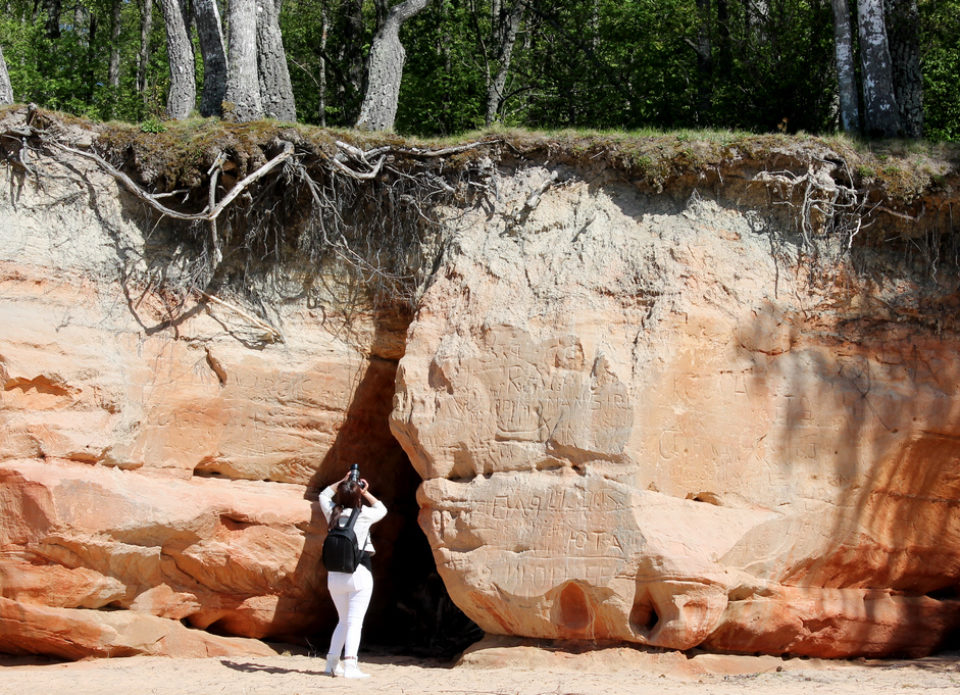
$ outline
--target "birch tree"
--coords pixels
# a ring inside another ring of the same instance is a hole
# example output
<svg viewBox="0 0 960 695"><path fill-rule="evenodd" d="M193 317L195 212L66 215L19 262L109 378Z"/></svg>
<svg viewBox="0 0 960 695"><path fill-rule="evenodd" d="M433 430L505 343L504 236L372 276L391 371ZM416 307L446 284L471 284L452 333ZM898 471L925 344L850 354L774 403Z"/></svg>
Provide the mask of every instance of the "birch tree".
<svg viewBox="0 0 960 695"><path fill-rule="evenodd" d="M167 98L167 114L169 118L179 120L187 118L195 107L196 101L195 58L192 44L187 29L189 25L186 4L178 0L160 0L166 33L170 80L170 86Z"/></svg>
<svg viewBox="0 0 960 695"><path fill-rule="evenodd" d="M506 7L498 0L491 4L491 14L494 37L493 45L495 53L492 64L487 64L486 126L490 126L498 117L505 98L505 89L513 51L526 8L525 0L514 0L512 6Z"/></svg>
<svg viewBox="0 0 960 695"><path fill-rule="evenodd" d="M13 103L13 95L12 88L5 61L3 57L2 48L0 48L0 105L7 105Z"/></svg>
<svg viewBox="0 0 960 695"><path fill-rule="evenodd" d="M262 118L263 110L260 95L257 61L257 33L256 0L231 0L229 7L229 50L228 73L224 107L224 118L240 122L244 122Z"/></svg>
<svg viewBox="0 0 960 695"><path fill-rule="evenodd" d="M291 122L296 122L296 109L279 22L281 0L256 0L257 62L260 95L264 113L268 117Z"/></svg>
<svg viewBox="0 0 960 695"><path fill-rule="evenodd" d="M153 0L139 0L140 12L140 49L137 56L137 79L136 84L138 93L144 97L147 87L147 77L150 58L150 37L152 32L153 10Z"/></svg>
<svg viewBox="0 0 960 695"><path fill-rule="evenodd" d="M386 11L386 17L375 36L369 55L367 88L356 127L368 130L393 130L398 104L400 86L406 54L399 37L400 27L408 20L420 12L429 4L429 0L405 0ZM386 9L386 0L376 0L380 9Z"/></svg>
<svg viewBox="0 0 960 695"><path fill-rule="evenodd" d="M841 124L843 131L847 133L859 132L860 125L859 102L858 97L849 6L846 0L831 0L834 19L834 51L837 71Z"/></svg>
<svg viewBox="0 0 960 695"><path fill-rule="evenodd" d="M917 0L884 0L886 24L889 42L895 97L899 110L902 132L906 137L919 138L923 133L923 85L920 56L918 30L920 23Z"/></svg>
<svg viewBox="0 0 960 695"><path fill-rule="evenodd" d="M894 137L901 131L899 111L893 85L893 73L884 17L882 0L858 0L858 14L859 42L864 102L864 123L866 134L875 137Z"/></svg>
<svg viewBox="0 0 960 695"><path fill-rule="evenodd" d="M200 113L204 116L216 116L221 114L227 84L227 64L221 18L216 0L194 0L194 15L196 22L198 41L204 65L204 78L200 104Z"/></svg>
<svg viewBox="0 0 960 695"><path fill-rule="evenodd" d="M122 28L121 19L123 4L122 0L113 0L111 8L111 34L110 53L108 67L108 84L115 89L119 87L120 81L120 41Z"/></svg>
<svg viewBox="0 0 960 695"><path fill-rule="evenodd" d="M61 36L60 21L62 6L61 0L43 0L42 7L46 13L45 32L47 38L56 39Z"/></svg>

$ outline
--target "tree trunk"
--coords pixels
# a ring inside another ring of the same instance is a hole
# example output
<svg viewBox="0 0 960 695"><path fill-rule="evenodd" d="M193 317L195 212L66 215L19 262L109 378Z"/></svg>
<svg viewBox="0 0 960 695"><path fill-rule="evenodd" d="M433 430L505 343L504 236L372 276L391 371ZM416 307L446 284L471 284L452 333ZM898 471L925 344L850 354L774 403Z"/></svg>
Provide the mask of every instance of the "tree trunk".
<svg viewBox="0 0 960 695"><path fill-rule="evenodd" d="M717 0L717 28L719 48L719 69L722 75L729 75L732 68L732 55L730 35L730 24L728 0Z"/></svg>
<svg viewBox="0 0 960 695"><path fill-rule="evenodd" d="M835 57L838 80L838 90L842 130L850 135L860 131L860 116L853 48L853 40L850 22L850 13L847 0L831 0L834 17Z"/></svg>
<svg viewBox="0 0 960 695"><path fill-rule="evenodd" d="M147 84L147 73L149 65L150 55L150 36L152 32L153 8L153 0L140 0L140 10L141 14L140 25L140 48L137 59L137 90L141 95L145 95Z"/></svg>
<svg viewBox="0 0 960 695"><path fill-rule="evenodd" d="M923 131L923 111L922 78L918 35L919 17L917 0L884 0L895 95L899 110L903 135L913 138L921 138Z"/></svg>
<svg viewBox="0 0 960 695"><path fill-rule="evenodd" d="M893 76L888 41L883 13L882 0L858 0L858 18L862 75L864 99L864 117L866 133L872 137L894 137L901 131L899 111L893 86Z"/></svg>
<svg viewBox="0 0 960 695"><path fill-rule="evenodd" d="M762 42L767 39L770 21L770 12L768 0L743 0L743 4L747 37L748 41Z"/></svg>
<svg viewBox="0 0 960 695"><path fill-rule="evenodd" d="M198 35L198 41L203 60L204 76L200 104L200 114L204 117L221 115L226 88L227 78L227 63L221 19L216 0L194 0L193 6Z"/></svg>
<svg viewBox="0 0 960 695"><path fill-rule="evenodd" d="M695 115L696 123L701 126L709 124L712 119L713 77L713 61L711 35L711 24L712 16L710 0L697 0L699 20L697 40L695 46L695 51L697 59L697 111Z"/></svg>
<svg viewBox="0 0 960 695"><path fill-rule="evenodd" d="M87 52L86 65L87 69L85 83L87 86L87 103L93 104L95 89L98 82L96 70L96 56L97 34L99 27L97 16L94 12L85 10L81 13L78 9L75 27L81 27L84 23L82 15L86 15L87 33Z"/></svg>
<svg viewBox="0 0 960 695"><path fill-rule="evenodd" d="M185 7L177 0L159 0L165 21L170 78L170 86L167 99L167 114L170 119L187 119L195 107L196 101L195 62L193 47L187 32L187 18Z"/></svg>
<svg viewBox="0 0 960 695"><path fill-rule="evenodd" d="M45 32L47 38L56 39L61 36L60 24L61 8L62 10L61 0L43 0L43 7L46 13Z"/></svg>
<svg viewBox="0 0 960 695"><path fill-rule="evenodd" d="M291 122L296 122L296 109L279 22L281 0L256 0L257 10L257 49L258 71L260 93L264 114L268 117Z"/></svg>
<svg viewBox="0 0 960 695"><path fill-rule="evenodd" d="M121 22L121 14L123 6L123 0L113 0L111 15L111 44L108 68L108 84L114 88L119 88L120 68L120 41L122 25Z"/></svg>
<svg viewBox="0 0 960 695"><path fill-rule="evenodd" d="M13 103L13 95L12 88L5 61L3 57L2 48L0 48L0 105L7 105Z"/></svg>
<svg viewBox="0 0 960 695"><path fill-rule="evenodd" d="M223 110L225 119L240 122L252 121L264 117L260 96L257 63L257 9L255 0L231 0L229 7L229 52L227 85Z"/></svg>
<svg viewBox="0 0 960 695"><path fill-rule="evenodd" d="M326 53L329 29L327 7L324 3L321 9L322 26L321 31L320 61L319 66L318 86L319 96L318 112L319 122L321 127L326 127L326 90L327 86L326 71Z"/></svg>
<svg viewBox="0 0 960 695"><path fill-rule="evenodd" d="M363 0L347 0L341 3L342 22L334 22L334 32L339 27L337 59L331 66L337 79L337 89L340 104L344 110L344 122L354 121L358 114L364 90L365 68L365 60L363 56L362 47L365 42L363 11Z"/></svg>
<svg viewBox="0 0 960 695"><path fill-rule="evenodd" d="M490 127L497 118L503 103L505 87L509 71L513 49L526 6L522 0L515 0L508 14L501 5L499 15L494 17L495 47L496 52L495 61L497 68L496 73L488 83L487 94L486 125Z"/></svg>
<svg viewBox="0 0 960 695"><path fill-rule="evenodd" d="M374 38L369 57L367 89L356 126L368 130L393 130L398 104L399 92L405 58L405 51L399 39L399 32L403 23L421 11L429 4L429 0L407 0L391 8L385 20Z"/></svg>

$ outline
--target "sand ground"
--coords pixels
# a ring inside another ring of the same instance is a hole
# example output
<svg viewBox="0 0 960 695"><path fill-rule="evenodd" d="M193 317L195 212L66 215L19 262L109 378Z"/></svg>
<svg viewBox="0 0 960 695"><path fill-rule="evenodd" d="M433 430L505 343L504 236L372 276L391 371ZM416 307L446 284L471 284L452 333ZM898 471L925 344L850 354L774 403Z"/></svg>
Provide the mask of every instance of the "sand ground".
<svg viewBox="0 0 960 695"><path fill-rule="evenodd" d="M376 693L384 695L607 695L659 693L682 695L734 695L830 693L834 695L872 695L876 693L960 693L960 653L949 653L923 659L839 661L746 656L690 655L673 652L646 652L623 648L604 649L583 654L574 654L536 647L495 645L470 651L457 665L408 657L369 656L360 660L371 677L361 681L323 676L324 660L299 652L274 657L185 659L149 657L86 660L69 663L46 663L34 658L0 657L0 694L5 695L301 695L309 693Z"/></svg>

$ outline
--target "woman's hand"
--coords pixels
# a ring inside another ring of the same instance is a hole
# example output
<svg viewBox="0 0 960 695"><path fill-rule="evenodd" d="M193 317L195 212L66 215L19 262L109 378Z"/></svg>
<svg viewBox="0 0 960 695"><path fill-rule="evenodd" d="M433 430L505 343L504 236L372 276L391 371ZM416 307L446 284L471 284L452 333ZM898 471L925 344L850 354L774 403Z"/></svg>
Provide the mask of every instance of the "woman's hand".
<svg viewBox="0 0 960 695"><path fill-rule="evenodd" d="M361 493L363 497L371 506L375 505L378 501L376 497L371 494L369 490L369 484L366 479L362 479L359 481L361 488Z"/></svg>

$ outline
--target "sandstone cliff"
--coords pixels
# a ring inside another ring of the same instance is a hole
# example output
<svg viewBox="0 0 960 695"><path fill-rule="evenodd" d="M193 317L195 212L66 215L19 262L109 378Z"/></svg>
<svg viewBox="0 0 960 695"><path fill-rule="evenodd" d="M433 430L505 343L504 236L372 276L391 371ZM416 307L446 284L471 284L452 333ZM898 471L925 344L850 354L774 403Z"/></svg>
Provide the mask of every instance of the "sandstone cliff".
<svg viewBox="0 0 960 695"><path fill-rule="evenodd" d="M451 599L485 631L534 637L622 641L672 648L839 656L929 652L960 624L960 565L956 250L952 218L956 165L937 162L924 189L899 198L850 171L848 158L822 143L781 141L755 151L737 144L670 171L644 159L618 165L608 152L503 144L448 166L477 173L467 182L433 168L434 190L483 190L452 195L433 211L442 221L414 309L346 302L336 274L321 266L319 283L270 260L220 286L220 296L171 291L191 266L183 226L150 213L95 161L41 149L0 169L4 228L0 241L0 398L0 650L57 654L222 653L265 648L249 638L326 639L332 614L317 557L323 531L314 500L316 489L358 459L394 513L377 533L379 602L370 617L395 621L429 605L429 569L412 560L415 485L420 521ZM82 149L93 135L78 129L63 136ZM144 185L151 182L142 163L132 168Z"/></svg>

